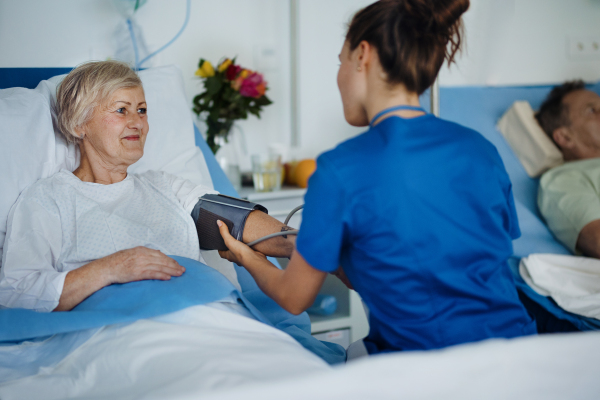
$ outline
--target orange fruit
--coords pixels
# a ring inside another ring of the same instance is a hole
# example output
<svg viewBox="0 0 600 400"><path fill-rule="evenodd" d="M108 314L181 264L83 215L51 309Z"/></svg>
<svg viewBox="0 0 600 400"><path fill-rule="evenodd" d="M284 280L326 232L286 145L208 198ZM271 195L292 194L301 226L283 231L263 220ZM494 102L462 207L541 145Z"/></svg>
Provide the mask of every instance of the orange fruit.
<svg viewBox="0 0 600 400"><path fill-rule="evenodd" d="M289 185L295 185L295 178L294 171L298 163L297 161L291 161L293 162L285 163L284 166L284 171L283 175L285 176L285 182Z"/></svg>
<svg viewBox="0 0 600 400"><path fill-rule="evenodd" d="M311 175L315 172L317 166L315 159L305 159L298 162L292 173L295 183L298 187L305 188L308 186L308 181Z"/></svg>

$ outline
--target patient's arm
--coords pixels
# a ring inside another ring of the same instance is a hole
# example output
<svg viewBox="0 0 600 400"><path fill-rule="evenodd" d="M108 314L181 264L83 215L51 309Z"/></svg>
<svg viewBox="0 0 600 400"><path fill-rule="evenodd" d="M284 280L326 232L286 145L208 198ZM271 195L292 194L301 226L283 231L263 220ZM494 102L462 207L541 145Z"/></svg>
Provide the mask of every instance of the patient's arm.
<svg viewBox="0 0 600 400"><path fill-rule="evenodd" d="M261 290L289 312L298 315L312 305L326 277L326 273L312 268L297 251L293 251L290 262L285 270L280 270L268 261L262 253L253 250L249 247L233 238L229 233L226 224L220 223L220 230L229 251L219 251L220 256L245 267L253 277Z"/></svg>
<svg viewBox="0 0 600 400"><path fill-rule="evenodd" d="M589 257L600 258L600 220L595 220L584 226L584 228L580 231L577 242L577 247L584 255Z"/></svg>
<svg viewBox="0 0 600 400"><path fill-rule="evenodd" d="M149 249L145 247L137 247L132 249L123 250L103 258L91 262L77 269L70 271L66 276L59 303L54 311L66 311L72 309L92 294L106 286L116 283L125 283L135 281L154 279L161 280L168 280L173 276L181 276L186 269L179 265L176 261L157 250Z"/></svg>
<svg viewBox="0 0 600 400"><path fill-rule="evenodd" d="M276 232L280 232L285 225L267 214L260 211L254 211L249 214L244 227L243 236L244 243L249 243L255 240ZM282 236L269 239L254 246L255 250L269 256L290 258L295 247L295 235L287 235L287 239Z"/></svg>

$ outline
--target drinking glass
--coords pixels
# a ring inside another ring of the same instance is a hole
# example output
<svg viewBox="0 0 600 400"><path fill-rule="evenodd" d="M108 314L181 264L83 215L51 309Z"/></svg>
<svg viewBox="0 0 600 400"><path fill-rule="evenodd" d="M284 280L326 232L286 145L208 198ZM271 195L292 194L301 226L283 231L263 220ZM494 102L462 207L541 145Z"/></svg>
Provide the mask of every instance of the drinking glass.
<svg viewBox="0 0 600 400"><path fill-rule="evenodd" d="M281 156L274 154L256 154L251 156L254 188L258 192L266 192L280 190L281 186L282 170Z"/></svg>

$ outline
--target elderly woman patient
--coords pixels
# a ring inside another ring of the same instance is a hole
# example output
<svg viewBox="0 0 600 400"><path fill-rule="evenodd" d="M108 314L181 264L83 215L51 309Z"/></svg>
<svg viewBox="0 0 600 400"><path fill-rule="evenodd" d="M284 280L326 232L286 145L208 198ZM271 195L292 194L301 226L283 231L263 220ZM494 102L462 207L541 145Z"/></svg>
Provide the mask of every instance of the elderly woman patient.
<svg viewBox="0 0 600 400"><path fill-rule="evenodd" d="M214 191L166 173L151 171L141 174L128 174L127 168L142 157L149 128L146 103L141 80L126 64L113 61L86 63L73 70L59 86L57 95L58 127L67 139L78 144L81 152L81 163L73 173L63 170L26 188L11 211L0 278L0 306L32 309L40 311L70 310L99 289L112 284L151 279L169 280L184 273L184 268L166 254L175 255L202 261L196 227L190 214L201 195ZM259 211L253 211L247 218L242 240L248 242L281 229L282 223ZM294 238L290 236L260 243L256 250L275 256L289 257L294 247Z"/></svg>

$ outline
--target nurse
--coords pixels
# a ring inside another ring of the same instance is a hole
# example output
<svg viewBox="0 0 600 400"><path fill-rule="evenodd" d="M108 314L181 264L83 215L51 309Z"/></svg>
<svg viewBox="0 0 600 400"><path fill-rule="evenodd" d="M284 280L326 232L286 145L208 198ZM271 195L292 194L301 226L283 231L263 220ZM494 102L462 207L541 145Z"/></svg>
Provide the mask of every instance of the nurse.
<svg viewBox="0 0 600 400"><path fill-rule="evenodd" d="M370 334L363 340L368 353L432 349L492 338L511 338L536 333L535 324L519 301L506 261L512 254L512 240L520 236L510 181L495 147L475 131L426 113L419 105L419 96L432 85L443 63L452 63L461 43L461 16L469 7L469 0L381 0L358 12L351 22L340 56L338 83L347 122L354 126L369 126L366 132L341 144L318 158L316 171L309 182L302 222L294 253L286 270L277 270L264 256L232 238L223 224L219 226L229 250L220 255L247 268L263 291L290 312L298 313L311 306L328 272L336 273L354 287L369 308Z"/></svg>

